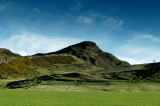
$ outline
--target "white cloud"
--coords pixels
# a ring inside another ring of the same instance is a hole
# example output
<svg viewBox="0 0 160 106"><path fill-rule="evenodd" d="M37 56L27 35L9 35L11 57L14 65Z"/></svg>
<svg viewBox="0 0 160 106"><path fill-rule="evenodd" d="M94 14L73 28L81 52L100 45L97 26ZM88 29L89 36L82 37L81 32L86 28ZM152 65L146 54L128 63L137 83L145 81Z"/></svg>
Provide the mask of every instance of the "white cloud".
<svg viewBox="0 0 160 106"><path fill-rule="evenodd" d="M24 56L27 55L32 55L36 53L44 53L53 52L61 49L68 46L79 42L83 40L71 38L65 38L49 37L45 36L40 34L24 32L24 33L19 34L15 35L13 35L8 39L4 41L1 41L0 43L1 47L9 49L14 52L17 53L18 53Z"/></svg>
<svg viewBox="0 0 160 106"><path fill-rule="evenodd" d="M84 16L79 16L78 19L79 21L84 23L87 24L92 24L93 22L93 21L90 17Z"/></svg>
<svg viewBox="0 0 160 106"><path fill-rule="evenodd" d="M133 33L131 34L131 38L123 45L116 50L116 55L121 59L127 61L132 64L149 63L153 62L153 60L157 60L155 61L160 62L160 47L158 46L160 42L159 43L159 38L153 35L149 34Z"/></svg>
<svg viewBox="0 0 160 106"><path fill-rule="evenodd" d="M120 57L120 59L127 61L132 64L148 63L154 62L152 61L154 60L158 61L156 62L160 61L160 48L157 48L152 46L148 47L150 46L143 47L145 46L128 45L124 46L122 46L122 47L118 49L118 57Z"/></svg>
<svg viewBox="0 0 160 106"><path fill-rule="evenodd" d="M138 64L145 63L145 61L143 60L139 60L128 57L120 57L118 56L117 58L124 61L124 60L130 63L131 64Z"/></svg>

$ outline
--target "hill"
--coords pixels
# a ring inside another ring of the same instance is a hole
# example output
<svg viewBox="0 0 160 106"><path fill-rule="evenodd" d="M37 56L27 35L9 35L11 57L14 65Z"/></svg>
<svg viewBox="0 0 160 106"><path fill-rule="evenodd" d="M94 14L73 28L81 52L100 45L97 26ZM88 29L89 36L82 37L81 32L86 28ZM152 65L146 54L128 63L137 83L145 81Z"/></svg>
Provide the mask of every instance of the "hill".
<svg viewBox="0 0 160 106"><path fill-rule="evenodd" d="M61 54L68 53L66 54L71 54L86 61L91 63L96 66L106 68L106 69L120 67L125 67L130 65L130 64L124 61L122 61L116 58L116 57L109 53L105 52L102 51L96 44L96 43L88 41L84 41L84 42L79 43L68 47L63 49L56 52L53 52L45 54L35 54L40 56L44 55Z"/></svg>
<svg viewBox="0 0 160 106"><path fill-rule="evenodd" d="M17 54L15 54L10 51L6 49L3 49L7 51L1 54L2 59L4 58L8 60L6 62L6 60L1 63L0 66L0 77L1 79L12 78L30 78L43 75L49 75L53 73L61 73L66 72L79 71L97 68L90 63L83 61L85 60L80 59L75 56L67 54L56 54L52 55L36 56L24 56L24 57Z"/></svg>
<svg viewBox="0 0 160 106"><path fill-rule="evenodd" d="M34 56L20 57L12 60L8 63L1 63L0 66L0 78L11 78L9 77L16 78L20 77L22 78L26 78L38 76L49 74L57 72L59 73L71 71L80 71L85 69L89 69L93 67L94 69L94 66L89 63L86 62L82 60L77 58L77 57L70 55L51 55L49 56Z"/></svg>
<svg viewBox="0 0 160 106"><path fill-rule="evenodd" d="M143 64L137 65L130 65L129 63L120 60L111 54L106 52L103 52L96 44L96 43L88 41L85 41L74 45L72 45L61 50L44 54L41 53L30 56L21 56L10 51L11 50L4 49L0 49L0 59L3 60L0 64L0 77L1 79L14 78L31 79L26 81L29 81L29 83L35 80L39 80L39 78L48 78L49 82L51 77L54 80L62 81L66 80L71 81L79 80L92 81L98 81L125 80L147 81L151 81L160 82L160 63ZM45 79L41 79L41 81L45 81Z"/></svg>

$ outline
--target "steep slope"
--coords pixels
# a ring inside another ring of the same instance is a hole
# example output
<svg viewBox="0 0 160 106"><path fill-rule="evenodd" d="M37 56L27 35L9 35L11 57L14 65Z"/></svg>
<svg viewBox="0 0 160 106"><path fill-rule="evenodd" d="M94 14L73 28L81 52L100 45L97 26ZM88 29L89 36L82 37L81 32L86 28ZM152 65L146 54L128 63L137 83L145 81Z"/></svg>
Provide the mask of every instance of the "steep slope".
<svg viewBox="0 0 160 106"><path fill-rule="evenodd" d="M89 62L90 62L96 66L106 68L124 67L129 66L129 65L130 64L124 61L122 61L116 58L116 57L109 53L105 52L102 51L96 44L96 43L88 41L84 41L84 42L79 43L68 47L63 49L56 52L54 52L46 54L35 54L38 55L60 54L66 53L71 54L77 56L77 57Z"/></svg>

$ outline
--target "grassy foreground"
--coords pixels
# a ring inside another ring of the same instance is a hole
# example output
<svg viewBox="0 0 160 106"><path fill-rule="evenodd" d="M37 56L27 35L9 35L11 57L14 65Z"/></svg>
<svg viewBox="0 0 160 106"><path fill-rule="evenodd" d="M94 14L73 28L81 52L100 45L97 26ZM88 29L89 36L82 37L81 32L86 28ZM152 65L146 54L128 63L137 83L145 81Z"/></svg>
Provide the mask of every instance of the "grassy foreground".
<svg viewBox="0 0 160 106"><path fill-rule="evenodd" d="M20 90L16 90L0 89L0 106L98 106L116 106L156 106L160 105L160 92L92 92L72 91L48 91Z"/></svg>

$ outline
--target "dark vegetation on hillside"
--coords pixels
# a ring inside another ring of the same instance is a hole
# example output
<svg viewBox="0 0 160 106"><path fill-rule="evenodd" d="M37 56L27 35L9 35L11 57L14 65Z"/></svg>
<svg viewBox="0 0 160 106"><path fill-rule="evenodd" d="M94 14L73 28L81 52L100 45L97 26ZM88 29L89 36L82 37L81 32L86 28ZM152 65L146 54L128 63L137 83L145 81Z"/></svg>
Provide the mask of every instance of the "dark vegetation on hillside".
<svg viewBox="0 0 160 106"><path fill-rule="evenodd" d="M101 78L85 73L80 73L74 72L76 73L72 73L58 74L47 75L39 77L38 77L31 79L24 80L18 81L14 81L7 84L6 86L13 89L18 88L28 88L33 86L37 86L39 84L49 84L49 83L51 84L52 83L53 85L54 81L71 81L77 83L75 84L80 84L86 82L106 82L108 81Z"/></svg>
<svg viewBox="0 0 160 106"><path fill-rule="evenodd" d="M55 64L70 64L74 62L76 62L76 61L73 57L69 56L52 56L50 57L35 57L31 59L33 63L34 63L39 66L44 67L48 67L48 68L53 66Z"/></svg>
<svg viewBox="0 0 160 106"><path fill-rule="evenodd" d="M141 81L139 80L154 82L160 82L160 63L153 63L145 65L145 68L147 69L143 69L139 70L134 74L133 79L134 80Z"/></svg>

